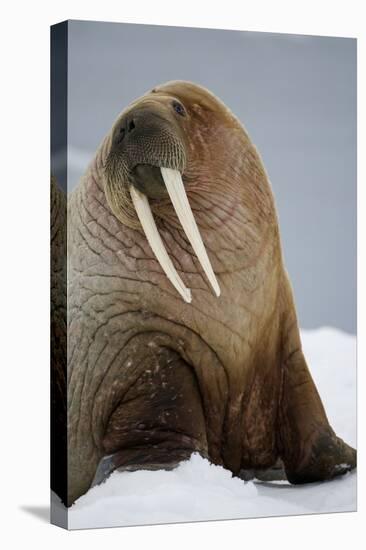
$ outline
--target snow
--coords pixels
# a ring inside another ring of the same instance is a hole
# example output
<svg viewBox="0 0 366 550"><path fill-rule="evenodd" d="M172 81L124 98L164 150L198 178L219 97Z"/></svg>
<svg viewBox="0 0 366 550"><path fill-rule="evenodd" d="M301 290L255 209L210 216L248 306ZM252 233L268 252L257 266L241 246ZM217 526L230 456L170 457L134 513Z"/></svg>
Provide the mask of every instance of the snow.
<svg viewBox="0 0 366 550"><path fill-rule="evenodd" d="M349 511L356 511L356 472L349 473L329 482L293 486L284 481L267 483L256 481L245 482L240 479L232 477L230 472L219 466L213 465L195 453L188 461L183 462L174 470L123 472L115 472L102 484L91 489L69 509L69 528L74 529L211 520ZM301 331L304 351L330 421L337 434L356 447L356 337L332 328L323 328L311 331Z"/></svg>

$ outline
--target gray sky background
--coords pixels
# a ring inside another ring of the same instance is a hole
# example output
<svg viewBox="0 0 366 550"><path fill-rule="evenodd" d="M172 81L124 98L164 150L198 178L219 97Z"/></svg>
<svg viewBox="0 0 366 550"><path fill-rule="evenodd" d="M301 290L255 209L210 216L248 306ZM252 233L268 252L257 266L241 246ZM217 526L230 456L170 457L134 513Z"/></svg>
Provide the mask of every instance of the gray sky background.
<svg viewBox="0 0 366 550"><path fill-rule="evenodd" d="M125 24L70 21L69 26L68 79L68 190L75 186L104 136L109 130L119 112L133 100L159 83L177 79L190 80L205 86L222 99L241 120L261 154L275 194L286 264L294 289L300 324L304 329L326 325L337 327L352 333L356 333L356 40L351 39Z"/></svg>

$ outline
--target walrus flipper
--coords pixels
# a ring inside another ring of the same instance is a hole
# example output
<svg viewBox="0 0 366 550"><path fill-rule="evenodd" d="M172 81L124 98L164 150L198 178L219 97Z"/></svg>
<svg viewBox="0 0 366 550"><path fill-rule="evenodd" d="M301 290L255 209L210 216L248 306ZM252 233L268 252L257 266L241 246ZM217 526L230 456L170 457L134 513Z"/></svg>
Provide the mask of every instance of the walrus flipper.
<svg viewBox="0 0 366 550"><path fill-rule="evenodd" d="M288 359L284 367L283 393L281 411L280 434L282 451L281 456L284 462L287 478L291 483L298 484L326 480L345 473L356 467L356 451L347 444L335 434L328 421L320 398L307 366L302 351L296 351Z"/></svg>
<svg viewBox="0 0 366 550"><path fill-rule="evenodd" d="M269 468L253 469L242 469L239 473L239 477L245 481L256 480L263 482L282 481L287 480L287 476L285 470L283 462L279 457L276 462L273 466Z"/></svg>
<svg viewBox="0 0 366 550"><path fill-rule="evenodd" d="M284 334L283 351L284 352L282 390L279 425L279 443L280 455L284 463L287 477L291 483L298 484L326 480L345 473L355 468L357 461L357 452L335 434L329 423L320 397L312 378L302 351L299 332L291 293L287 305L290 314L284 324Z"/></svg>

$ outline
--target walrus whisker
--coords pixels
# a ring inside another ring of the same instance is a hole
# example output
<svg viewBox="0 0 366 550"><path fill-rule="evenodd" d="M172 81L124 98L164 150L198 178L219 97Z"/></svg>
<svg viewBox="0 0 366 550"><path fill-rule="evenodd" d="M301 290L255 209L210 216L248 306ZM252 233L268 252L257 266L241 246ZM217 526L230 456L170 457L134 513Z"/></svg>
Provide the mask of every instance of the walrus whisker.
<svg viewBox="0 0 366 550"><path fill-rule="evenodd" d="M131 184L130 189L131 198L135 208L136 212L144 231L146 237L158 261L168 278L184 300L189 303L191 302L191 291L184 284L177 272L167 252L156 226L147 197L136 189Z"/></svg>
<svg viewBox="0 0 366 550"><path fill-rule="evenodd" d="M221 291L209 259L187 197L180 172L169 168L161 167L161 172L169 195L179 220L206 275L216 295L220 296Z"/></svg>

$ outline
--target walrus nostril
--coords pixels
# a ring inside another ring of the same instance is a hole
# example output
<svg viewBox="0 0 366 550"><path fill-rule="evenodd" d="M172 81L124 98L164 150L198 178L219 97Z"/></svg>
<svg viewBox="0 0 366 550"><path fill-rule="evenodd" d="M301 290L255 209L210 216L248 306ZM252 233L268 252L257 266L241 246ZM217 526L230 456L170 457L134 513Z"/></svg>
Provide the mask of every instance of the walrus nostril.
<svg viewBox="0 0 366 550"><path fill-rule="evenodd" d="M121 125L117 130L115 134L114 141L115 144L117 145L121 144L124 139L126 135L126 133L131 133L135 128L135 123L133 119L132 119L128 121L124 121Z"/></svg>
<svg viewBox="0 0 366 550"><path fill-rule="evenodd" d="M125 136L125 129L122 125L116 133L114 139L114 143L118 145L119 144L122 142Z"/></svg>

